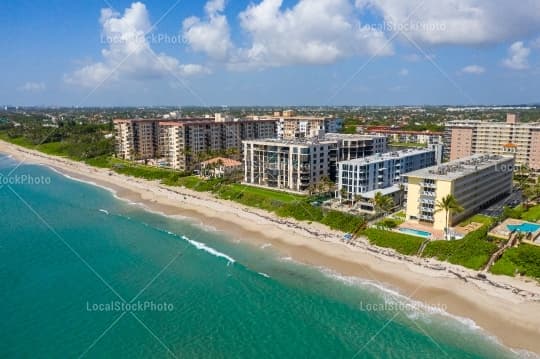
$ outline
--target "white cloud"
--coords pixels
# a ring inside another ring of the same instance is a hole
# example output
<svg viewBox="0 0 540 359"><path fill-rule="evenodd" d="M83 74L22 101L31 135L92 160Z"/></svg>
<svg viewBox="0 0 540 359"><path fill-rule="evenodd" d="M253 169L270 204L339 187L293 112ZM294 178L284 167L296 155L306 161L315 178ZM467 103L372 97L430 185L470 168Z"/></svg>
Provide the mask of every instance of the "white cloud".
<svg viewBox="0 0 540 359"><path fill-rule="evenodd" d="M225 0L210 0L206 3L205 8L205 10L208 14L212 14L220 12L223 12L225 8Z"/></svg>
<svg viewBox="0 0 540 359"><path fill-rule="evenodd" d="M522 0L518 3L506 0L436 0L431 1L419 0L356 0L357 7L361 9L372 9L381 14L385 22L385 28L392 30L400 29L412 39L419 42L428 44L475 45L493 43L510 40L529 35L536 34L540 31L540 0Z"/></svg>
<svg viewBox="0 0 540 359"><path fill-rule="evenodd" d="M523 70L529 67L528 61L528 57L531 51L530 48L525 47L523 41L519 41L514 43L509 47L508 52L508 58L503 60L503 65L511 69L518 70Z"/></svg>
<svg viewBox="0 0 540 359"><path fill-rule="evenodd" d="M481 66L477 65L470 65L466 66L460 70L460 73L469 74L473 74L477 75L482 74L485 72L485 68Z"/></svg>
<svg viewBox="0 0 540 359"><path fill-rule="evenodd" d="M540 48L540 37L537 38L531 42L531 47L536 48Z"/></svg>
<svg viewBox="0 0 540 359"><path fill-rule="evenodd" d="M225 7L225 0L211 0L206 4L205 9L208 20L204 21L197 17L192 17L188 18L183 21L183 37L187 43L194 51L203 52L212 58L217 59L225 59L232 47L228 22L226 17L222 13Z"/></svg>
<svg viewBox="0 0 540 359"><path fill-rule="evenodd" d="M181 64L177 59L164 54L154 53L146 36L152 29L146 7L142 2L134 2L122 15L110 9L102 9L100 21L102 28L102 39L108 46L102 50L102 61L96 62L83 67L64 77L68 83L91 87L96 86L107 80L136 80L177 76L184 76L208 72L203 66L191 64Z"/></svg>
<svg viewBox="0 0 540 359"><path fill-rule="evenodd" d="M41 92L45 90L46 89L46 85L42 82L27 82L22 85L18 87L18 90L24 92Z"/></svg>
<svg viewBox="0 0 540 359"><path fill-rule="evenodd" d="M377 55L383 56L393 54L392 46L385 47L386 39L384 33L367 26L362 26L355 16L353 7L349 0L300 0L292 8L282 9L282 0L263 0L257 4L252 4L239 15L241 27L251 39L251 44L244 48L239 49L232 61L232 68L257 67L267 67L300 64L329 64L346 57L360 54Z"/></svg>
<svg viewBox="0 0 540 359"><path fill-rule="evenodd" d="M405 68L404 68L400 70L398 74L401 76L408 76L409 72L409 70Z"/></svg>

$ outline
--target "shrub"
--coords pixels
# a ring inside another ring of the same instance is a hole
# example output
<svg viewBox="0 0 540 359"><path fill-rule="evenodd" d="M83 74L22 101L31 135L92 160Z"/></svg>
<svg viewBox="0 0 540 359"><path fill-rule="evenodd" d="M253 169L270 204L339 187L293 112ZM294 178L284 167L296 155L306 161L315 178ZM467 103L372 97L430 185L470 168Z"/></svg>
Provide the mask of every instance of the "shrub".
<svg viewBox="0 0 540 359"><path fill-rule="evenodd" d="M423 239L419 237L389 231L381 230L373 228L369 228L363 232L368 238L371 243L381 247L392 248L401 253L407 255L413 255L417 253L423 241Z"/></svg>
<svg viewBox="0 0 540 359"><path fill-rule="evenodd" d="M540 247L528 244L522 244L518 247L508 249L498 261L492 266L491 271L496 274L504 274L512 276L517 273L538 279L540 279Z"/></svg>
<svg viewBox="0 0 540 359"><path fill-rule="evenodd" d="M444 241L433 241L427 244L422 254L425 257L432 257L455 264L461 265L476 270L480 269L486 264L490 257L497 249L497 245L486 240L489 226L485 224L483 227L470 233L460 240Z"/></svg>

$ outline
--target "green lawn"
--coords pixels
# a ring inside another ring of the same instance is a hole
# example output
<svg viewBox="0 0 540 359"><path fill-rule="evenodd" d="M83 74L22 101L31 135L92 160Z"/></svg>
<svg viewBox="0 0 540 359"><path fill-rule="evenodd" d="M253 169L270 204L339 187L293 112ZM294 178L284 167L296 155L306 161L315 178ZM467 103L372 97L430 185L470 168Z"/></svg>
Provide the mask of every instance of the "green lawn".
<svg viewBox="0 0 540 359"><path fill-rule="evenodd" d="M491 268L491 272L495 274L502 274L512 276L519 274L528 276L540 280L540 247L528 244L521 244L516 248L509 248L504 254Z"/></svg>
<svg viewBox="0 0 540 359"><path fill-rule="evenodd" d="M537 222L540 218L540 205L536 205L536 206L531 207L521 215L521 218L527 221L533 222Z"/></svg>
<svg viewBox="0 0 540 359"><path fill-rule="evenodd" d="M458 225L463 226L464 226L474 222L483 224L485 226L492 226L496 220L492 217L486 216L481 214L477 214L465 220Z"/></svg>
<svg viewBox="0 0 540 359"><path fill-rule="evenodd" d="M521 219L532 222L537 222L540 218L540 205L532 206L526 211L522 204L514 208L505 208L505 216L512 218Z"/></svg>
<svg viewBox="0 0 540 359"><path fill-rule="evenodd" d="M447 261L451 263L461 265L468 268L479 270L486 264L490 257L498 248L496 244L488 238L487 234L494 221L491 217L480 215L476 215L463 222L462 226L472 222L484 223L481 228L466 235L463 239L448 241L432 241L428 243L422 254L423 257L432 257L443 261Z"/></svg>
<svg viewBox="0 0 540 359"><path fill-rule="evenodd" d="M307 196L298 194L284 192L278 191L262 188L240 184L231 184L230 187L235 190L241 192L264 196L273 200L280 201L286 203L304 201L307 199Z"/></svg>
<svg viewBox="0 0 540 359"><path fill-rule="evenodd" d="M368 238L371 243L381 247L392 248L401 253L407 255L413 255L417 254L423 241L423 238L380 229L372 228L364 230L364 233Z"/></svg>

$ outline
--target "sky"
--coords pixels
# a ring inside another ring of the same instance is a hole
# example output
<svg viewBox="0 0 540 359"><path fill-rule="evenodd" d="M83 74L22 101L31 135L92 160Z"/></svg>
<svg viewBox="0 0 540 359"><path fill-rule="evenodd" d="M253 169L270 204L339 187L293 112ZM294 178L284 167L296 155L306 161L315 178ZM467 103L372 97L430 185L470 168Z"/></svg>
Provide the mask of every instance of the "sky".
<svg viewBox="0 0 540 359"><path fill-rule="evenodd" d="M142 106L357 105L472 105L540 103L540 0L274 0L155 0L135 1L113 0L1 0L0 8L0 105L39 106Z"/></svg>

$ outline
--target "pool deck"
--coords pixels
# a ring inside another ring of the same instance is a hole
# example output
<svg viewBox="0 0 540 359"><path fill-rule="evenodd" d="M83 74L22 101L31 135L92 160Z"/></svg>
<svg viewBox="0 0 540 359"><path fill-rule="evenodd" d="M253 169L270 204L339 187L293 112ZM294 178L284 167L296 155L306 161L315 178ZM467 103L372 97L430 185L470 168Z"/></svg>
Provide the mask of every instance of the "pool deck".
<svg viewBox="0 0 540 359"><path fill-rule="evenodd" d="M411 221L407 221L399 225L397 229L402 228L406 228L411 229L428 232L432 234L431 239L444 239L444 231L434 229L430 226L428 225L424 225L417 222Z"/></svg>
<svg viewBox="0 0 540 359"><path fill-rule="evenodd" d="M504 239L507 239L511 232L508 228L508 225L520 225L525 223L538 224L526 221L517 219L509 218L504 221L489 232L488 235L491 236ZM536 245L540 245L540 239L536 238L540 235L540 228L532 233L532 237L536 241L530 241L526 240L525 242Z"/></svg>
<svg viewBox="0 0 540 359"><path fill-rule="evenodd" d="M444 230L438 230L429 225L420 223L416 221L407 221L403 223L397 228L407 228L419 230L428 232L432 233L431 240L445 240ZM450 234L455 233L457 238L461 238L469 233L478 229L483 225L482 223L472 222L466 225L462 226L456 226L450 228Z"/></svg>

